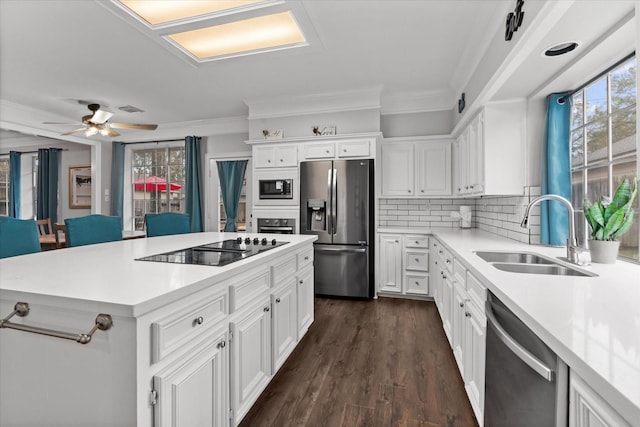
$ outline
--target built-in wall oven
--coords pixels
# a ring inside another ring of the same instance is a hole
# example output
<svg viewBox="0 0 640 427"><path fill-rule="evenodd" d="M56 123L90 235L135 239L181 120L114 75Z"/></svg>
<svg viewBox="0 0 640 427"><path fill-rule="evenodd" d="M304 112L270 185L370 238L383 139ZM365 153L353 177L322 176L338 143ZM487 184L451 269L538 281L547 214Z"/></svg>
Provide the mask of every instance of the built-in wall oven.
<svg viewBox="0 0 640 427"><path fill-rule="evenodd" d="M296 220L292 218L257 218L257 232L260 233L285 234L294 234L295 232Z"/></svg>
<svg viewBox="0 0 640 427"><path fill-rule="evenodd" d="M484 427L566 427L568 423L568 367L551 349L493 294L489 292L486 307L487 324Z"/></svg>

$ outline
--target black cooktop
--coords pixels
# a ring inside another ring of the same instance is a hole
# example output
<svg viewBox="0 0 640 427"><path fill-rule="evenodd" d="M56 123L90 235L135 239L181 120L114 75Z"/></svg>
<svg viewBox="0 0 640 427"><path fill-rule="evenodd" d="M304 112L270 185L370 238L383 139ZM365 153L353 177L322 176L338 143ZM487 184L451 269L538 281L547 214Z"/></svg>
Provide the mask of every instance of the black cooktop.
<svg viewBox="0 0 640 427"><path fill-rule="evenodd" d="M144 257L136 259L142 261L164 262L167 263L190 264L213 266L223 266L289 243L282 241L255 238L245 238L239 237L236 239L231 239L207 244Z"/></svg>

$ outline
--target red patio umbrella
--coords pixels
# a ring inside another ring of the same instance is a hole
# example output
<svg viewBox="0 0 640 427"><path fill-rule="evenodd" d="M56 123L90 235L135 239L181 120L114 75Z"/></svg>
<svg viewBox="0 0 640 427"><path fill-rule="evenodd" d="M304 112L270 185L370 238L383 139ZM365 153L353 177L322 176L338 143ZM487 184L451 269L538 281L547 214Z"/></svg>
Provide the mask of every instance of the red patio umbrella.
<svg viewBox="0 0 640 427"><path fill-rule="evenodd" d="M154 176L150 176L145 178L144 177L134 181L134 190L139 191L145 191L149 192L160 191L167 191L167 184L166 179ZM174 183L170 183L169 187L171 191L175 191L181 189L182 187L181 185Z"/></svg>

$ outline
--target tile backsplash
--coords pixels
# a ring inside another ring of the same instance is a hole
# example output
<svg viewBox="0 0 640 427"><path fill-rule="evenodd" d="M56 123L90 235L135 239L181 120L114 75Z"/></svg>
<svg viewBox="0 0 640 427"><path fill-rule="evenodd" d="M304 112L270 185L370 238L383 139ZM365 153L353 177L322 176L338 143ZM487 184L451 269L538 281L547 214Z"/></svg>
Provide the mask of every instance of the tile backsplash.
<svg viewBox="0 0 640 427"><path fill-rule="evenodd" d="M526 196L487 196L464 199L379 199L378 210L378 226L383 228L432 227L446 227L455 228L459 227L460 220L451 216L451 212L458 212L461 205L471 206L473 214L472 227L481 229L491 233L524 243L539 244L540 240L540 218L538 205L533 209L530 216L529 229L524 229L520 226L526 206L532 198L540 194L540 187L526 187Z"/></svg>

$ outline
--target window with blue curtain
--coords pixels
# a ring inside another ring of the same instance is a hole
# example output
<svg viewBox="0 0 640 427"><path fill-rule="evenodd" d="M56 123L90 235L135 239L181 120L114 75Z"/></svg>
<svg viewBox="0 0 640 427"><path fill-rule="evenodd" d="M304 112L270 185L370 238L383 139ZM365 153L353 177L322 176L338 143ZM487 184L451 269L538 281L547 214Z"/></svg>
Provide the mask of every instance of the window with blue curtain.
<svg viewBox="0 0 640 427"><path fill-rule="evenodd" d="M242 190L246 168L248 160L236 160L234 161L218 161L217 165L222 199L226 218L225 223L224 231L232 232L237 231L238 208Z"/></svg>
<svg viewBox="0 0 640 427"><path fill-rule="evenodd" d="M10 151L10 182L9 205L9 209L8 216L15 218L20 218L21 196L20 187L21 189L21 152Z"/></svg>

